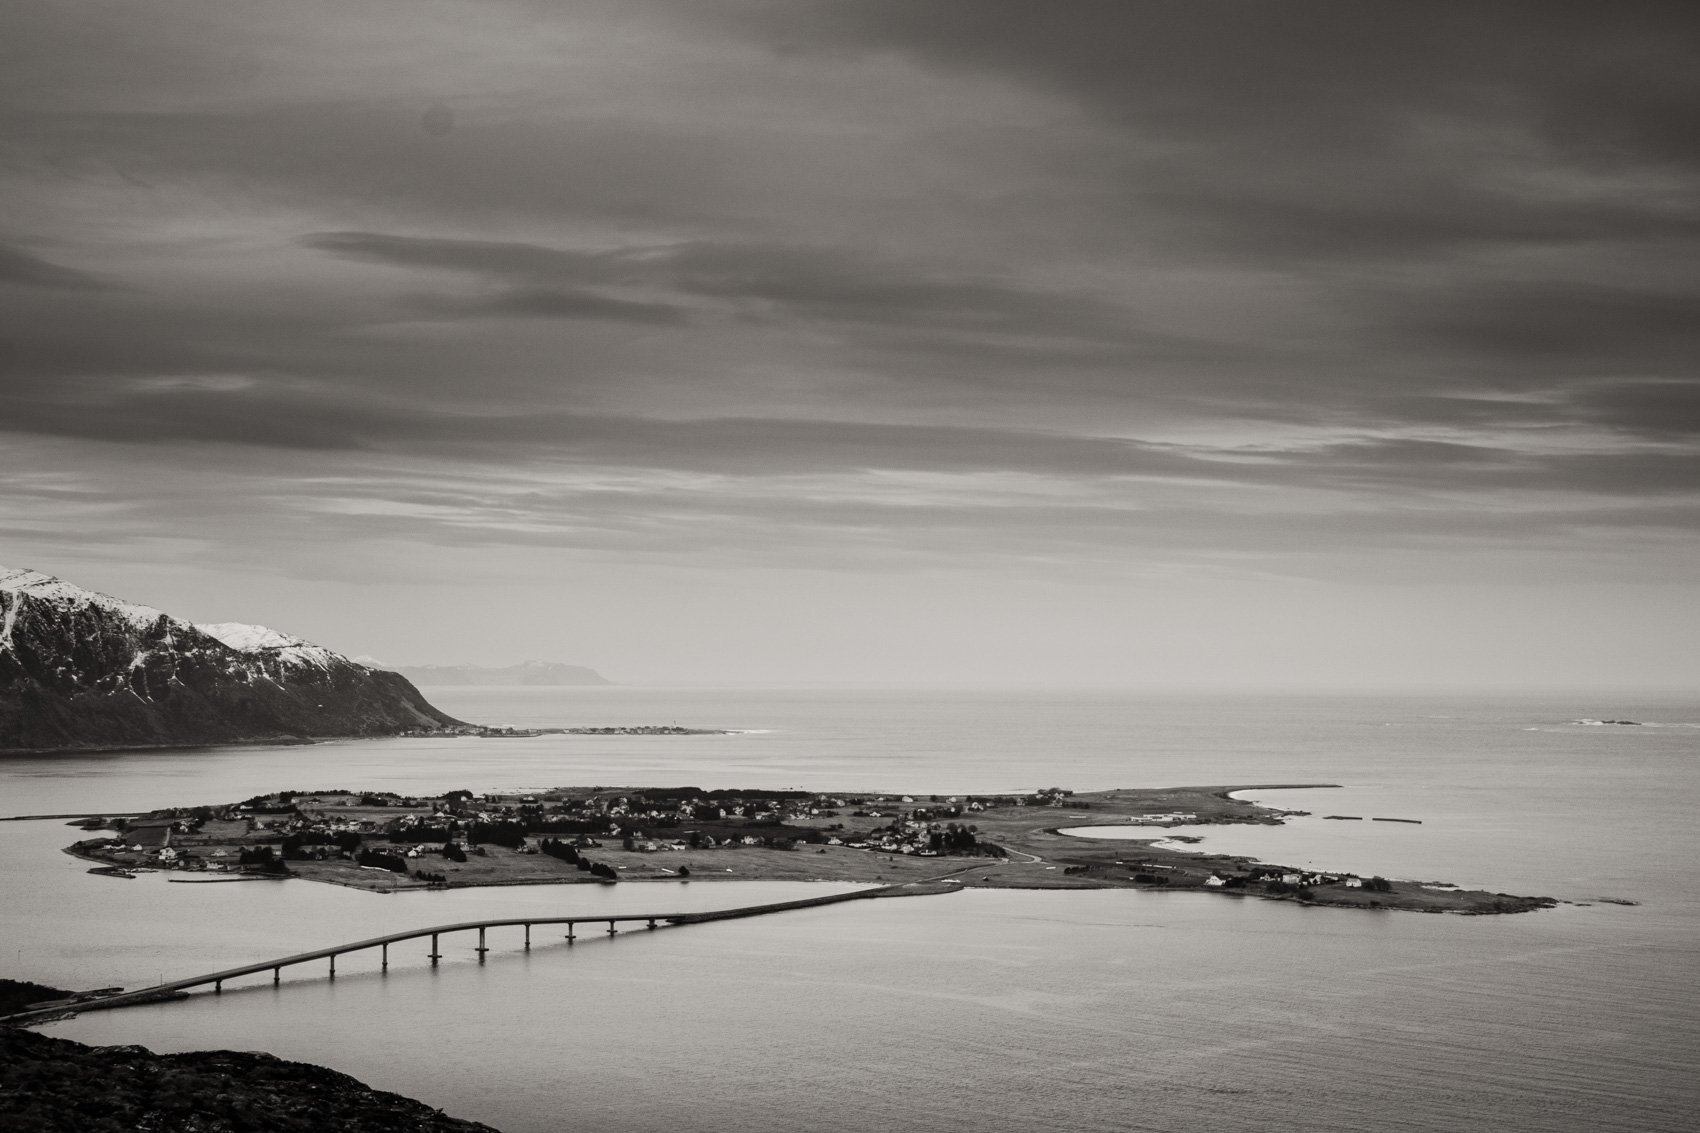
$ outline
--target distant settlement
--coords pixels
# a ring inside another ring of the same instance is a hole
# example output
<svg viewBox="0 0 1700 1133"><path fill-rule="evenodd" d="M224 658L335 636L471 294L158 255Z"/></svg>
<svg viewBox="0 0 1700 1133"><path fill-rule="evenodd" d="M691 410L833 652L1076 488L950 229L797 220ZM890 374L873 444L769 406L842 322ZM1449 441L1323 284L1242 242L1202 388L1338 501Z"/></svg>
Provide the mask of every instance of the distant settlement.
<svg viewBox="0 0 1700 1133"><path fill-rule="evenodd" d="M127 817L90 817L81 826L112 832L82 840L67 851L99 863L94 871L122 877L140 870L168 870L186 882L297 877L381 892L432 887L713 880L824 880L887 886L927 880L941 887L1183 890L1341 907L1477 914L1520 912L1553 906L1553 900L1344 873L1302 870L1163 844L1164 827L1241 823L1278 824L1292 814L1231 797L1247 787L1202 786L1075 793L1061 788L1006 795L925 795L737 789L588 787L496 794L457 790L433 798L350 790L283 791L221 806L173 808ZM1128 826L1150 826L1152 839L1127 839ZM1092 827L1106 827L1115 837L1092 836Z"/></svg>

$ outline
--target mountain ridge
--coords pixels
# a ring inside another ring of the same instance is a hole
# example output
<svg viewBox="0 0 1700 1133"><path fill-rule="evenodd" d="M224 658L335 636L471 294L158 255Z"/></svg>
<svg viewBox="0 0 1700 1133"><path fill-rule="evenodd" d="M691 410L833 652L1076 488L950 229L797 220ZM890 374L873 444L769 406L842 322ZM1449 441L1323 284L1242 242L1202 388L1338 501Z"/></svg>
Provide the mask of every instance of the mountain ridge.
<svg viewBox="0 0 1700 1133"><path fill-rule="evenodd" d="M0 567L0 751L51 751L293 741L461 729L468 726L433 707L404 676L353 661L335 651L266 627L232 622L196 625L154 608L92 591L36 570Z"/></svg>

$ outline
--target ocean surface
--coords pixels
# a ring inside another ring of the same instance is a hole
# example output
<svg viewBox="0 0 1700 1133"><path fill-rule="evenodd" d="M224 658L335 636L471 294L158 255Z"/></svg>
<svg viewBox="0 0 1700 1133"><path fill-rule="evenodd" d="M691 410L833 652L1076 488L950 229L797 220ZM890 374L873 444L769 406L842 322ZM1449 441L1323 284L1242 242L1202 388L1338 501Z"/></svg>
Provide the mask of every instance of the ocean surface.
<svg viewBox="0 0 1700 1133"><path fill-rule="evenodd" d="M598 726L667 723L738 730L736 735L416 740L0 760L0 815L75 813L223 802L281 788L425 791L608 784L967 792L1201 784L1256 785L1248 797L1310 814L1278 827L1198 829L1204 850L1563 899L1558 909L1502 918L1320 909L1201 893L984 891L827 907L763 918L565 942L492 931L487 962L450 936L441 968L397 945L384 975L373 957L344 957L334 983L304 968L275 990L264 977L182 1002L92 1015L45 1029L86 1043L262 1050L326 1065L512 1133L532 1131L856 1130L1687 1130L1700 1116L1700 696L1167 696L1121 693L589 688L426 690L444 710L483 723ZM78 988L151 983L379 933L478 917L711 908L827 892L825 885L740 882L515 888L381 896L299 881L204 884L100 878L59 850L79 835L61 821L0 822L0 975ZM1419 819L1421 824L1328 821L1327 813ZM1576 722L1634 718L1642 727Z"/></svg>

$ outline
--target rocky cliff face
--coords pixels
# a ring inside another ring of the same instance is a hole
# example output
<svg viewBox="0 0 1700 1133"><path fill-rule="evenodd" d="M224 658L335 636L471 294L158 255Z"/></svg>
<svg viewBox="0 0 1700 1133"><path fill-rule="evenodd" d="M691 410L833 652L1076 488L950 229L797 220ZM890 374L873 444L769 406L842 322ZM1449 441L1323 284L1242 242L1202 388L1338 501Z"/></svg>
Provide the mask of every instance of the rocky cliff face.
<svg viewBox="0 0 1700 1133"><path fill-rule="evenodd" d="M0 567L0 751L206 744L385 735L462 725L431 706L405 677L369 667L311 643L261 627L230 623L196 626L156 610L89 591L38 572Z"/></svg>

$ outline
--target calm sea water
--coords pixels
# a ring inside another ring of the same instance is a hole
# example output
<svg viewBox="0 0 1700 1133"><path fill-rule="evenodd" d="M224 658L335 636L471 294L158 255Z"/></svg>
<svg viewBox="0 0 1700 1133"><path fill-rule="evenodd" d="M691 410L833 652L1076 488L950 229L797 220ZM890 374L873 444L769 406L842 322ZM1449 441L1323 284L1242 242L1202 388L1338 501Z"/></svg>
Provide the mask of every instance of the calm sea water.
<svg viewBox="0 0 1700 1133"><path fill-rule="evenodd" d="M481 966L464 940L438 970L398 948L386 976L368 959L344 958L336 982L300 977L54 1025L49 1031L88 1042L258 1049L325 1064L505 1130L1184 1130L1692 1130L1700 1107L1700 845L1700 701L1620 697L1258 697L618 688L551 690L430 690L439 706L473 720L522 724L681 724L746 730L731 736L421 740L0 761L0 814L51 813L223 801L273 789L347 786L421 791L602 783L963 791L1197 784L1341 784L1332 790L1253 790L1252 797L1316 813L1278 828L1202 829L1208 849L1562 898L1575 904L1525 916L1466 918L1311 909L1202 894L981 892L854 905L565 944L500 938ZM509 889L379 896L298 882L202 885L102 879L57 851L77 834L56 822L0 823L5 974L67 986L138 985L375 933L481 916L700 908L822 891L816 886L751 883ZM1330 813L1419 818L1422 825L1325 821ZM1570 724L1585 717L1644 719L1644 728Z"/></svg>

